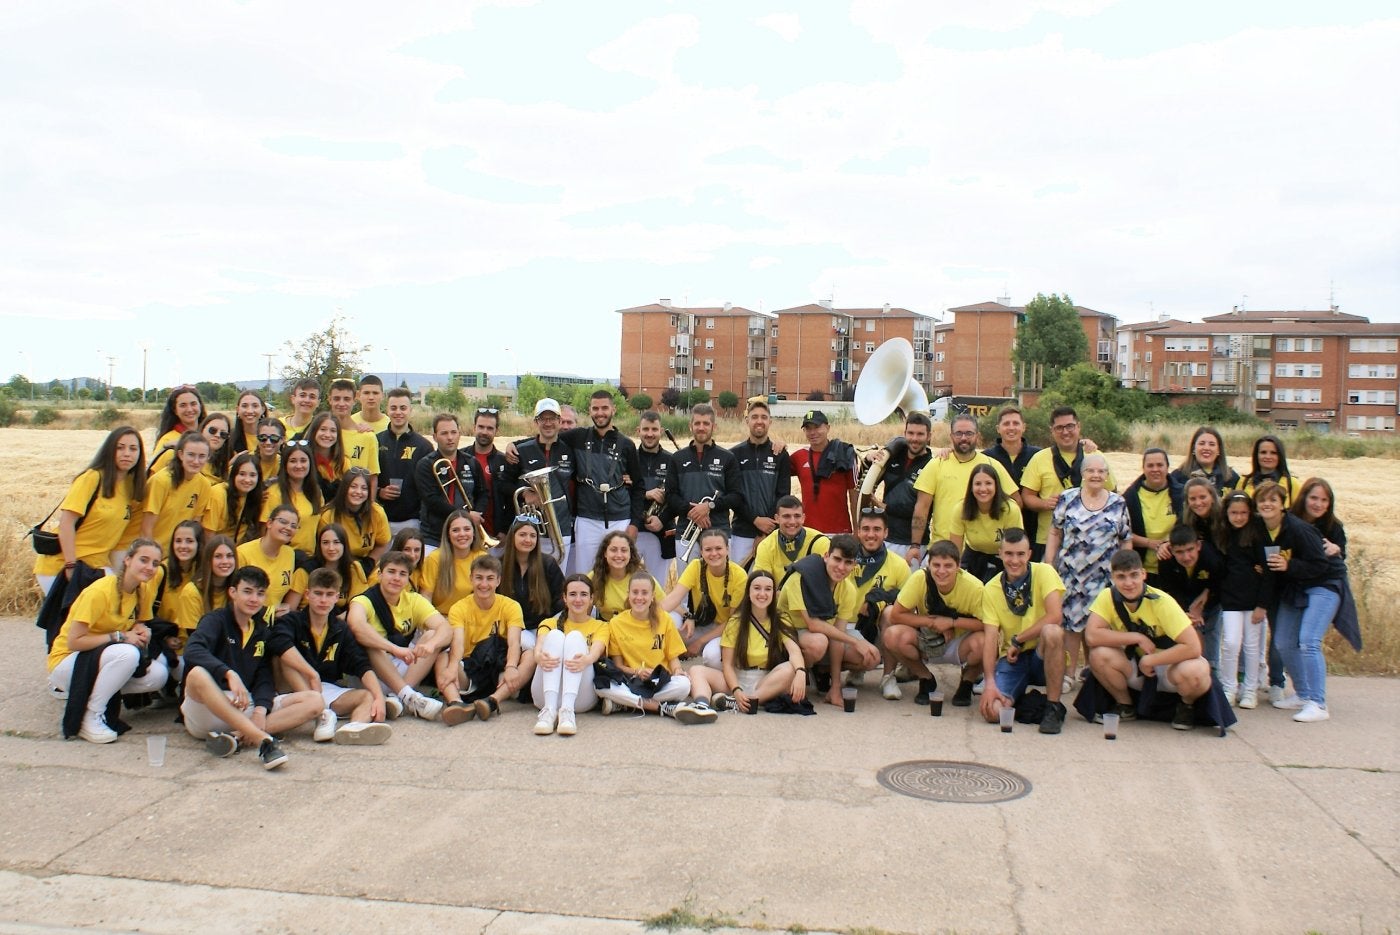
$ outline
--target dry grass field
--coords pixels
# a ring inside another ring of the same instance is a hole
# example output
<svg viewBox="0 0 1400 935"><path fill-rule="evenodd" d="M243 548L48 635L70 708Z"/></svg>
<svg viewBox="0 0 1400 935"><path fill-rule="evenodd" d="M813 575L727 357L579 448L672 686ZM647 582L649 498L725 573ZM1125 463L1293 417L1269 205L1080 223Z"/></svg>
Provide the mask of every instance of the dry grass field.
<svg viewBox="0 0 1400 935"><path fill-rule="evenodd" d="M1400 488L1400 461L1376 458L1291 460L1290 465L1298 478L1321 476L1330 481L1338 493L1338 515L1345 522L1349 538L1351 579L1362 613L1366 651L1359 656L1337 641L1335 633L1329 637L1329 655L1335 670L1355 674L1400 674L1400 639L1391 617L1400 599L1400 550L1392 539L1400 504L1390 502ZM0 442L9 464L0 509L0 615L28 615L36 609L37 592L31 572L33 554L23 533L60 501L74 475L82 469L107 433L97 430L44 431L21 428L0 429ZM836 425L833 435L864 445L889 438L894 432L887 426ZM1107 457L1122 488L1139 474L1139 458L1132 453L1112 452ZM778 420L773 433L794 446L806 444L796 420ZM743 439L739 422L722 420L719 440L731 444ZM504 439L524 434L524 424L516 426L513 419L501 432ZM946 426L935 426L935 443L946 444ZM1181 457L1181 451L1172 450L1173 464Z"/></svg>

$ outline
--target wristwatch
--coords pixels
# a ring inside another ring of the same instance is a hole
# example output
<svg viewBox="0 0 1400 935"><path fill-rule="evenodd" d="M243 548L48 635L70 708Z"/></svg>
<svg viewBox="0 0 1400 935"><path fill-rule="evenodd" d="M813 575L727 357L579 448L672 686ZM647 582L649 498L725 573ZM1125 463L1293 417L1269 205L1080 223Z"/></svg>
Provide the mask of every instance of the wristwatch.
<svg viewBox="0 0 1400 935"><path fill-rule="evenodd" d="M1010 643L1019 651L1023 649L1023 644L1018 635L1011 638Z"/></svg>

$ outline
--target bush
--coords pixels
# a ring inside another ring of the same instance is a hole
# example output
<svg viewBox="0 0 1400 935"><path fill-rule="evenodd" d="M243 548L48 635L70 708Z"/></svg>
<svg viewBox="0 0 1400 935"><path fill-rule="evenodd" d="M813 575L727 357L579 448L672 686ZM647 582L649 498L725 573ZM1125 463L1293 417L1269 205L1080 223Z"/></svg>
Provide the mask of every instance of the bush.
<svg viewBox="0 0 1400 935"><path fill-rule="evenodd" d="M50 424L58 420L58 415L57 410L49 407L41 407L36 409L32 418L32 424L41 426Z"/></svg>
<svg viewBox="0 0 1400 935"><path fill-rule="evenodd" d="M699 404L709 403L711 399L711 395L709 391L702 388L696 388L689 391L687 406L692 407Z"/></svg>
<svg viewBox="0 0 1400 935"><path fill-rule="evenodd" d="M737 394L731 391L726 390L719 393L717 397L717 404L720 409L727 412L732 412L739 406L739 398Z"/></svg>
<svg viewBox="0 0 1400 935"><path fill-rule="evenodd" d="M93 418L93 426L99 428L110 428L126 420L126 413L110 405L96 412Z"/></svg>
<svg viewBox="0 0 1400 935"><path fill-rule="evenodd" d="M7 396L0 399L0 426L10 426L16 421L17 413L17 407Z"/></svg>
<svg viewBox="0 0 1400 935"><path fill-rule="evenodd" d="M634 410L640 412L644 412L653 408L653 397L644 393L639 393L632 396L628 401L628 405Z"/></svg>

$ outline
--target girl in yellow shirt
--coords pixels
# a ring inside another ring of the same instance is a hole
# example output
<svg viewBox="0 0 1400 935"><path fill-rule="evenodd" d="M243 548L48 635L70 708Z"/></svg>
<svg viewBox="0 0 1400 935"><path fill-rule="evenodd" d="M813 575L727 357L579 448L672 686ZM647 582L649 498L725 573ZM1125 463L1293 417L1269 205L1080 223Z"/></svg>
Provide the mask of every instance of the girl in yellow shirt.
<svg viewBox="0 0 1400 935"><path fill-rule="evenodd" d="M349 545L352 555L357 558L377 560L388 548L391 536L389 525L384 509L370 499L369 472L360 467L353 467L346 473L333 498L324 508L321 518L322 527L331 522L341 525L350 536Z"/></svg>
<svg viewBox="0 0 1400 935"><path fill-rule="evenodd" d="M203 518L205 531L229 536L238 544L258 538L265 491L255 455L244 451L235 456L229 468L229 479L211 490Z"/></svg>
<svg viewBox="0 0 1400 935"><path fill-rule="evenodd" d="M199 393L193 386L183 385L172 390L167 399L158 420L155 445L152 449L158 456L162 449L174 446L184 434L198 430L206 415L206 411Z"/></svg>
<svg viewBox="0 0 1400 935"><path fill-rule="evenodd" d="M591 615L595 596L589 576L574 573L565 579L564 593L565 611L556 617L542 621L537 631L538 637L534 651L536 668L531 687L532 698L541 709L533 733L544 736L556 732L569 737L577 732L575 712L592 710L598 700L593 680L593 665L603 658L608 648L610 624Z"/></svg>
<svg viewBox="0 0 1400 935"><path fill-rule="evenodd" d="M427 588L424 584L422 576L422 565L424 561L424 541L421 534L417 529L410 527L399 530L392 539L388 551L401 551L413 562L410 578L410 589L418 593L424 593ZM370 586L378 582L378 572L377 568L370 573L369 580Z"/></svg>
<svg viewBox="0 0 1400 935"><path fill-rule="evenodd" d="M341 591L335 606L338 611L345 611L350 600L367 590L369 585L363 565L355 560L349 549L349 537L347 531L337 523L323 525L318 535L316 552L298 566L292 577L292 590L301 596L299 603L304 609L307 605L306 599L311 571L322 567L334 569L339 575L341 582Z"/></svg>
<svg viewBox="0 0 1400 935"><path fill-rule="evenodd" d="M269 490L264 502L263 519L265 525L275 507L285 504L296 510L299 525L296 536L291 543L292 547L308 555L315 551L319 514L323 507L321 490L314 477L308 441L303 437L287 443L282 457L276 485Z"/></svg>
<svg viewBox="0 0 1400 935"><path fill-rule="evenodd" d="M236 545L229 536L214 534L206 541L197 567L192 578L182 586L174 596L166 598L170 611L166 616L181 630L179 650L204 615L225 605L227 600L227 581L237 567Z"/></svg>
<svg viewBox="0 0 1400 935"><path fill-rule="evenodd" d="M152 475L149 480L140 534L161 543L168 543L177 525L184 520L202 520L212 481L201 472L209 456L209 442L197 432L186 432L176 444L174 456L167 467Z"/></svg>
<svg viewBox="0 0 1400 935"><path fill-rule="evenodd" d="M249 389L241 392L237 399L235 411L235 422L232 438L228 441L232 455L243 452L256 452L259 423L267 414L266 405L258 391Z"/></svg>
<svg viewBox="0 0 1400 935"><path fill-rule="evenodd" d="M609 620L628 606L628 589L631 575L643 569L642 559L632 539L623 530L614 530L607 533L601 541L590 578L593 601L598 617L603 620ZM660 591L660 583L655 585Z"/></svg>
<svg viewBox="0 0 1400 935"><path fill-rule="evenodd" d="M100 650L100 658L77 736L94 743L113 743L125 725L107 723L109 704L117 694L135 694L155 691L163 687L169 675L165 660L158 655L152 658L144 675L134 677L152 634L145 622L151 618L152 581L160 565L162 550L156 542L145 538L134 541L116 575L105 577L86 588L73 603L66 621L55 639L48 657L48 684L52 693L65 699L70 689L79 652Z"/></svg>
<svg viewBox="0 0 1400 935"><path fill-rule="evenodd" d="M259 421L257 428L256 447L257 464L265 485L269 486L275 483L280 471L282 444L286 434L285 429L279 419L266 417Z"/></svg>
<svg viewBox="0 0 1400 935"><path fill-rule="evenodd" d="M615 667L628 679L627 683L616 681L596 693L604 699L603 714L610 714L616 705L672 717L685 724L712 722L716 715L706 702L687 703L691 685L680 664L686 647L673 622L657 601L654 579L649 572L641 571L629 578L629 607L610 620L608 652ZM667 677L664 685L654 674L659 667Z"/></svg>
<svg viewBox="0 0 1400 935"><path fill-rule="evenodd" d="M951 527L950 541L960 550L962 566L984 583L1002 571L1001 560L997 557L1003 532L1009 528L1024 528L1022 514L1018 505L1002 491L993 466L978 464L970 475L963 508L954 518Z"/></svg>
<svg viewBox="0 0 1400 935"><path fill-rule="evenodd" d="M468 511L459 508L450 513L445 520L440 541L442 546L422 560L420 576L424 591L439 612L447 614L456 603L472 595L472 562L486 551L482 548L483 533ZM421 539L417 541L421 555Z"/></svg>
<svg viewBox="0 0 1400 935"><path fill-rule="evenodd" d="M329 501L334 495L348 467L339 425L334 415L329 412L322 412L313 417L301 438L309 440L317 477L322 493L323 499Z"/></svg>
<svg viewBox="0 0 1400 935"><path fill-rule="evenodd" d="M734 707L745 713L755 713L758 707L785 693L796 702L804 701L807 684L806 668L795 634L775 613L776 583L772 573L758 569L748 577L745 596L727 622L721 637L722 671L701 665L687 670L696 697L709 697L711 708L721 711Z"/></svg>

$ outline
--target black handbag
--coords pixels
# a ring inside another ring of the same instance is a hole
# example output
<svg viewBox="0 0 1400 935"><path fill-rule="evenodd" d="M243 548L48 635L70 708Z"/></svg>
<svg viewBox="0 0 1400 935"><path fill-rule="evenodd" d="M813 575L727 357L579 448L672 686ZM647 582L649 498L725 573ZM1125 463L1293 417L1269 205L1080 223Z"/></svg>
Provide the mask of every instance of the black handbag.
<svg viewBox="0 0 1400 935"><path fill-rule="evenodd" d="M57 533L43 528L60 508L61 504L55 507L40 523L32 527L27 534L31 539L32 546L37 555L52 556L61 555L62 551L60 542ZM77 520L74 528L75 534L85 519L87 514L91 509L101 489L101 483L100 479L82 515Z"/></svg>

